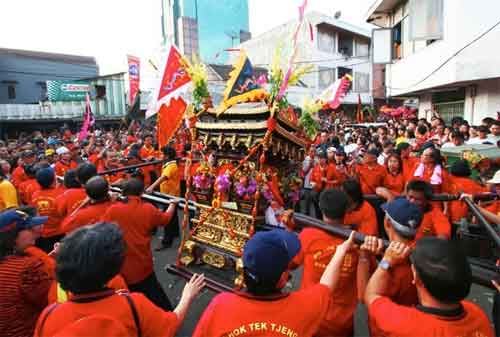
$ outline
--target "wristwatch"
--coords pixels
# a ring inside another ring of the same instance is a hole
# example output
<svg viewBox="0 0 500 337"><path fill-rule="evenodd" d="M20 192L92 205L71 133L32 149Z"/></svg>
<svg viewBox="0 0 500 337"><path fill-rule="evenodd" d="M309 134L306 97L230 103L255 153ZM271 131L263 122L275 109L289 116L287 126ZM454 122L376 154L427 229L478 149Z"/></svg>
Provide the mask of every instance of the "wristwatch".
<svg viewBox="0 0 500 337"><path fill-rule="evenodd" d="M390 269L390 264L388 260L387 260L384 259L379 262L378 267L379 267L384 270L387 271Z"/></svg>

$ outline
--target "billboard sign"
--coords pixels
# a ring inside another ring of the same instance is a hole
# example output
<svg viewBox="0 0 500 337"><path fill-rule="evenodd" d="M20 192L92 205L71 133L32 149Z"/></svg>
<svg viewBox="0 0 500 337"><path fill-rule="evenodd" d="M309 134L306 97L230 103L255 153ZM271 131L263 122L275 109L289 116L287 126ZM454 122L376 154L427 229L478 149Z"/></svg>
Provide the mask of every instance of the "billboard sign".
<svg viewBox="0 0 500 337"><path fill-rule="evenodd" d="M47 81L47 94L49 101L85 101L86 94L91 91L91 86L89 82L83 81L61 81L57 80L55 81Z"/></svg>

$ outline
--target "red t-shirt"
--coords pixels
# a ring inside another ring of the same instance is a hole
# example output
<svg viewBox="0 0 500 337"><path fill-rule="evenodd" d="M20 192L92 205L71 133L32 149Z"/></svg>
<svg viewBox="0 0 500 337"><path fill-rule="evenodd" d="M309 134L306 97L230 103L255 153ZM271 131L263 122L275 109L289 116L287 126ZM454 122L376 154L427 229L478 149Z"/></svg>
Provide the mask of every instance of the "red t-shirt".
<svg viewBox="0 0 500 337"><path fill-rule="evenodd" d="M309 288L290 293L286 296L272 300L260 300L232 293L222 293L213 298L200 319L192 336L197 337L249 336L273 336L277 337L290 336L299 336L303 337L314 336L328 308L330 293L329 288L319 283Z"/></svg>
<svg viewBox="0 0 500 337"><path fill-rule="evenodd" d="M420 226L418 230L417 229L416 240L417 240L423 237L430 236L440 236L449 239L451 238L451 225L447 218L439 208L435 207L431 207L431 211L425 212Z"/></svg>
<svg viewBox="0 0 500 337"><path fill-rule="evenodd" d="M393 194L398 195L399 195L403 192L405 187L406 181L403 174L401 173L394 175L387 173L384 180L384 187L385 187L390 190Z"/></svg>
<svg viewBox="0 0 500 337"><path fill-rule="evenodd" d="M61 223L61 230L67 234L80 227L97 223L102 216L113 203L110 201L102 202L85 206L80 209L73 214L68 215Z"/></svg>
<svg viewBox="0 0 500 337"><path fill-rule="evenodd" d="M311 175L311 182L315 183L315 186L312 188L317 192L321 192L325 186L326 183L322 179L327 177L327 171L328 167L327 165L323 166L319 165L321 164L316 164L313 168Z"/></svg>
<svg viewBox="0 0 500 337"><path fill-rule="evenodd" d="M67 171L71 169L75 169L78 166L76 162L72 161L71 161L68 163L64 163L61 161L56 162L56 163L54 168L56 176L63 177Z"/></svg>
<svg viewBox="0 0 500 337"><path fill-rule="evenodd" d="M57 197L63 194L64 190L60 188L54 187L55 188L42 189L33 193L31 200L31 204L37 208L39 215L44 216L48 216L47 222L43 225L42 230L42 237L50 237L58 235L63 234L60 226L62 219L57 211L56 202Z"/></svg>
<svg viewBox="0 0 500 337"><path fill-rule="evenodd" d="M14 256L12 255L5 258L0 261L0 278L1 282L0 291L0 333L2 337L9 337L32 336L36 321L40 313L47 304L47 295L52 279L48 273L42 260L36 257L30 256Z"/></svg>
<svg viewBox="0 0 500 337"><path fill-rule="evenodd" d="M414 307L408 307L396 304L386 297L380 297L370 304L368 310L370 315L383 335L389 337L395 336L399 337L414 336L452 336L475 337L494 337L494 333L490 323L484 312L476 305L467 301L462 302L465 313L457 317L446 317L425 313Z"/></svg>
<svg viewBox="0 0 500 337"><path fill-rule="evenodd" d="M444 192L451 194L458 194L465 193L474 195L479 193L488 192L487 188L482 186L475 181L469 178L450 175L446 185L444 187ZM467 206L463 201L458 200L456 201L452 201L448 203L448 212L450 219L452 223L459 222L462 218L466 218L468 214L469 210Z"/></svg>
<svg viewBox="0 0 500 337"><path fill-rule="evenodd" d="M64 191L60 196L56 198L56 205L59 215L64 218L69 215L86 199L87 195L84 188L73 188Z"/></svg>
<svg viewBox="0 0 500 337"><path fill-rule="evenodd" d="M314 336L351 336L353 332L353 319L357 304L357 289L356 284L358 257L358 252L351 252L346 255L342 267L341 274L335 289L331 295L329 309L322 322L318 331ZM303 274L301 282L301 289L309 289L318 284L327 266L336 250L337 246L341 244L344 240L332 236L320 230L313 228L306 228L300 233L299 237L301 244L301 250L294 259L293 263L297 265L304 264Z"/></svg>
<svg viewBox="0 0 500 337"><path fill-rule="evenodd" d="M22 182L19 186L18 191L19 191L20 199L21 200L23 204L27 205L31 204L31 198L34 192L41 189L41 188L36 179L32 178Z"/></svg>
<svg viewBox="0 0 500 337"><path fill-rule="evenodd" d="M356 173L358 176L360 181L361 187L363 194L375 194L375 190L376 188L384 185L384 181L386 174L386 170L382 165L376 164L372 166L368 166L363 164L356 166Z"/></svg>
<svg viewBox="0 0 500 337"><path fill-rule="evenodd" d="M337 171L336 165L332 163L329 163L327 167L326 174L327 182L325 187L326 189L337 188L341 185L344 180L344 175Z"/></svg>
<svg viewBox="0 0 500 337"><path fill-rule="evenodd" d="M35 337L48 337L53 336L60 331L66 326L80 319L91 315L98 314L111 317L122 323L127 330L129 336L137 336L137 329L130 307L125 297L117 294L99 300L85 303L78 303L69 301L58 305L47 317L42 329L41 324L47 313L47 309L40 315L35 332ZM130 296L136 308L138 313L142 337L174 336L178 327L180 322L176 314L172 312L166 312L156 306L141 293L131 293Z"/></svg>
<svg viewBox="0 0 500 337"><path fill-rule="evenodd" d="M127 245L125 260L120 273L125 279L128 285L135 284L147 278L153 271L153 259L151 249L151 233L154 228L167 225L171 219L170 215L159 210L151 204L141 201L140 197L129 196L126 203L119 202L110 206L100 220L104 221L117 223L123 231L124 239Z"/></svg>
<svg viewBox="0 0 500 337"><path fill-rule="evenodd" d="M151 157L157 157L157 153L153 147L147 147L144 145L140 150L139 154L142 160L143 159L148 159Z"/></svg>
<svg viewBox="0 0 500 337"><path fill-rule="evenodd" d="M21 183L29 179L25 172L23 167L21 166L17 166L14 170L12 174L12 183L14 186L14 187L18 188Z"/></svg>
<svg viewBox="0 0 500 337"><path fill-rule="evenodd" d="M378 226L375 209L366 201L363 201L360 207L350 212L346 213L344 220L344 224L353 224L358 225L357 230L358 231L366 235L374 236L378 236Z"/></svg>
<svg viewBox="0 0 500 337"><path fill-rule="evenodd" d="M403 159L402 160L403 165L402 170L405 180L408 181L412 180L413 178L414 171L415 167L419 162L419 158L410 156L409 158Z"/></svg>
<svg viewBox="0 0 500 337"><path fill-rule="evenodd" d="M391 274L390 283L387 287L387 296L395 303L399 305L410 306L414 306L418 304L418 299L416 287L413 283L413 275L410 263L405 263L393 267L390 272ZM370 335L373 337L382 337L384 336L376 324L374 318L369 316L369 321Z"/></svg>

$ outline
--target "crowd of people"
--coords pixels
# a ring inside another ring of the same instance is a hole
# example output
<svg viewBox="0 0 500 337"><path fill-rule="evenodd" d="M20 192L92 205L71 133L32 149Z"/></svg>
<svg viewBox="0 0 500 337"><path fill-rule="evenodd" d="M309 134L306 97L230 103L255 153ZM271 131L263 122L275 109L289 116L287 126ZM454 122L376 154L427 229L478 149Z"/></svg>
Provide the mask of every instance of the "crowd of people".
<svg viewBox="0 0 500 337"><path fill-rule="evenodd" d="M332 123L332 129L323 131L308 147L304 161L296 166L302 187L299 199L286 204L329 225L354 230L349 239L343 240L318 229L306 228L297 234L285 228L257 232L247 243L242 255L245 289L235 293L223 293L214 297L197 324L193 336L353 336L354 316L359 302L368 308L368 325L371 336L494 336L493 324L480 307L466 300L472 284L471 268L460 245L455 241L452 224L466 219L473 222L465 204L460 199L444 203L432 200L432 194L475 195L500 191L500 171L496 172L497 162L484 160L474 167L462 158L447 166L441 155L441 150L466 144L488 144L498 146L500 138L500 121L486 117L481 126L472 126L460 118L454 118L449 126L436 115L429 123L426 119L392 120L382 125L364 128L353 128ZM164 229L159 250L170 248L179 230L176 200L164 210L142 200L141 194L156 191L179 197L185 191L188 172L185 162L192 145L182 129L170 144L160 149L156 147L154 127L124 130L95 130L83 141L68 128L46 132L22 133L19 137L0 142L0 332L4 336L174 336L194 300L205 284L204 275L195 275L185 286L177 306L170 302L155 274L151 245L153 232L160 226ZM500 224L500 201L494 200L479 207L484 216L494 224ZM284 292L291 271L303 267L299 291ZM494 320L498 325L499 284L492 280L496 288ZM354 232L366 235L361 245L354 243ZM199 159L216 166L213 154ZM124 167L143 163L150 165L119 170ZM471 179L472 169L477 170L478 179ZM388 239L391 243L385 248L382 239ZM120 186L118 193L111 186Z"/></svg>

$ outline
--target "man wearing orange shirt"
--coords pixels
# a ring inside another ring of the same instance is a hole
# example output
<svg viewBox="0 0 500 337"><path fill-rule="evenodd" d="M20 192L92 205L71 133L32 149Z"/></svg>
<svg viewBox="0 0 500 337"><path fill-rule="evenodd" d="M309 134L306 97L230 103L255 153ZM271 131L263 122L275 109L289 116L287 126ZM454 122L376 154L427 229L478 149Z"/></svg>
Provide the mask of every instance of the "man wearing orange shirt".
<svg viewBox="0 0 500 337"><path fill-rule="evenodd" d="M65 173L67 170L76 168L77 166L76 162L72 160L72 154L69 149L63 146L57 149L56 152L59 156L59 161L57 161L54 167L56 176L59 177L63 178Z"/></svg>
<svg viewBox="0 0 500 337"><path fill-rule="evenodd" d="M82 163L77 167L76 172L77 180L81 185L77 188L71 188L63 192L63 194L56 199L57 210L61 218L63 218L72 213L75 209L79 207L82 202L86 199L87 195L83 186L86 184L89 179L97 175L97 170L94 164L88 163Z"/></svg>
<svg viewBox="0 0 500 337"><path fill-rule="evenodd" d="M321 323L319 329L314 336L352 336L354 327L354 314L358 301L358 291L363 291L365 284L362 282L368 280L368 269L365 262L369 262L367 253L363 252L361 256L357 251L350 251L345 254L342 264L338 266L338 281L330 296L330 302L328 310ZM301 290L307 290L313 288L319 283L326 270L332 255L337 254L338 250L342 244L342 240L316 228L307 228L301 231L299 238L301 245L300 251L292 262L296 265L305 265L301 282ZM347 195L342 190L325 190L320 196L320 206L323 216L323 221L329 225L347 227L342 223L349 203ZM273 261L270 255L269 259Z"/></svg>
<svg viewBox="0 0 500 337"><path fill-rule="evenodd" d="M28 180L28 178L25 172L24 166L27 165L32 165L35 163L36 157L34 152L30 150L27 150L22 152L21 157L21 161L19 165L13 171L11 180L13 185L17 188L18 188L20 184L24 181Z"/></svg>
<svg viewBox="0 0 500 337"><path fill-rule="evenodd" d="M79 206L77 209L70 214L62 221L61 228L64 233L68 233L80 227L98 222L101 217L112 204L112 202L108 193L109 186L106 180L100 176L95 176L88 181L85 185L85 189L87 197Z"/></svg>
<svg viewBox="0 0 500 337"><path fill-rule="evenodd" d="M147 160L148 161L156 159L157 155L155 148L153 146L153 136L149 134L144 137L144 144L140 151L140 155L143 160Z"/></svg>
<svg viewBox="0 0 500 337"><path fill-rule="evenodd" d="M377 163L378 151L375 149L369 149L364 155L362 164L356 166L355 172L360 182L363 194L375 194L376 188L383 185L386 172L385 168Z"/></svg>
<svg viewBox="0 0 500 337"><path fill-rule="evenodd" d="M18 187L19 198L22 204L27 205L31 204L31 197L34 192L40 189L40 187L35 178L37 166L33 164L34 165L25 165L24 170L25 176L26 174L27 179L20 183Z"/></svg>
<svg viewBox="0 0 500 337"><path fill-rule="evenodd" d="M456 160L453 164L450 170L450 174L447 183L444 187L444 191L447 193L457 195L464 193L473 195L485 192L488 192L488 189L482 186L471 178L469 178L472 172L468 163L466 160ZM463 218L467 218L469 210L466 204L462 201L457 200L449 202L447 212L452 223L458 223Z"/></svg>
<svg viewBox="0 0 500 337"><path fill-rule="evenodd" d="M125 260L120 273L125 278L130 290L142 293L154 303L165 310L171 310L172 307L169 300L158 281L153 268L153 258L151 250L151 232L159 226L164 226L168 225L175 214L177 203L171 203L166 212L162 212L152 205L141 200L144 188L142 181L133 178L124 183L122 191L127 200L123 202L118 202L108 208L101 220L118 224L123 231L124 239L127 245Z"/></svg>
<svg viewBox="0 0 500 337"><path fill-rule="evenodd" d="M414 241L417 231L422 219L422 213L418 207L403 197L399 197L390 202L383 204L382 207L385 212L384 227L390 241L394 242L398 242L409 245ZM416 288L413 284L413 275L409 259L391 267L391 278L385 295L390 298L393 302L400 305L413 306L418 304L417 292ZM365 238L365 244L360 248L370 251L373 255L380 254L383 250L383 241L374 237ZM383 336L374 320L369 317L369 323L371 335L373 337Z"/></svg>
<svg viewBox="0 0 500 337"><path fill-rule="evenodd" d="M426 238L417 241L415 250L410 254L411 248L399 242L392 242L386 251L381 263L369 281L365 294L365 303L368 308L369 315L380 331L382 335L390 337L395 336L401 337L412 336L476 336L493 337L494 333L487 316L477 305L464 300L469 293L472 281L472 273L466 257L458 243L437 238ZM411 268L419 299L419 305L412 307L397 304L388 297L392 275L392 269L407 260L410 255L411 262Z"/></svg>
<svg viewBox="0 0 500 337"><path fill-rule="evenodd" d="M327 157L326 153L318 149L317 153L317 157L319 160L319 162L315 164L312 170L310 181L312 187L311 196L312 203L315 210L315 218L321 218L321 211L319 207L319 200L320 194L324 189L327 182L327 172L328 168Z"/></svg>
<svg viewBox="0 0 500 337"><path fill-rule="evenodd" d="M55 174L53 168L42 168L36 172L36 179L41 189L32 194L31 201L31 205L37 208L40 215L49 217L47 221L42 228L41 237L37 240L36 245L45 252L48 253L52 251L55 243L59 241L64 235L60 227L62 219L57 212L56 203L56 198L63 193L62 189L55 186Z"/></svg>
<svg viewBox="0 0 500 337"><path fill-rule="evenodd" d="M222 293L213 298L200 319L193 334L194 337L250 336L295 336L310 337L315 335L328 310L331 294L337 287L339 281L341 268L354 244L353 237L338 246L334 255L326 262L327 266L316 285L290 293L286 293L281 290L287 282L288 276L288 266L300 248L300 243L295 234L284 230L274 230L266 232L257 232L247 243L243 251L244 278L246 286L245 292L231 293Z"/></svg>
<svg viewBox="0 0 500 337"><path fill-rule="evenodd" d="M102 162L102 165L98 167L98 171L100 172L117 169L121 167L119 156L116 151L112 149L108 149L104 154ZM104 176L110 185L118 185L126 179L124 170L116 173L107 174Z"/></svg>
<svg viewBox="0 0 500 337"><path fill-rule="evenodd" d="M448 219L438 207L434 207L429 201L432 195L432 187L426 182L418 180L412 180L407 184L406 197L409 201L418 205L423 213L423 219L416 236L416 241L426 236L437 236L446 239L451 239L451 225Z"/></svg>
<svg viewBox="0 0 500 337"><path fill-rule="evenodd" d="M402 171L405 181L411 180L413 175L413 170L416 165L419 161L419 158L411 156L411 148L410 144L406 143L401 143L397 145L397 149L396 150L399 154L401 158L402 162Z"/></svg>
<svg viewBox="0 0 500 337"><path fill-rule="evenodd" d="M373 236L379 236L379 233L376 214L375 210L368 202L363 199L363 197L360 185L356 180L350 179L352 180L346 180L342 185L342 190L349 196L349 205L343 223L351 225L357 225L356 230L366 235Z"/></svg>

